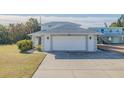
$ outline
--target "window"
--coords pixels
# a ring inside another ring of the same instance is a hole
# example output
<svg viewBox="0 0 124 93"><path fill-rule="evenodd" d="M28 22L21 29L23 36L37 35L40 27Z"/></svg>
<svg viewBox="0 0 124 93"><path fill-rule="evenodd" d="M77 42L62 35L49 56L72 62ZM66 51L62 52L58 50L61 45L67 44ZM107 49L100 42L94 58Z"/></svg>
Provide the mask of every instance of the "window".
<svg viewBox="0 0 124 93"><path fill-rule="evenodd" d="M50 27L52 27L52 25L47 26Z"/></svg>
<svg viewBox="0 0 124 93"><path fill-rule="evenodd" d="M104 33L104 29L101 29L101 32Z"/></svg>
<svg viewBox="0 0 124 93"><path fill-rule="evenodd" d="M111 32L112 32L111 28L110 31Z"/></svg>
<svg viewBox="0 0 124 93"><path fill-rule="evenodd" d="M122 28L123 33L124 32L124 28Z"/></svg>
<svg viewBox="0 0 124 93"><path fill-rule="evenodd" d="M42 30L45 31L46 31L46 29Z"/></svg>
<svg viewBox="0 0 124 93"><path fill-rule="evenodd" d="M49 38L50 37L47 37L47 41Z"/></svg>
<svg viewBox="0 0 124 93"><path fill-rule="evenodd" d="M91 40L92 38L90 35L89 39Z"/></svg>
<svg viewBox="0 0 124 93"><path fill-rule="evenodd" d="M41 37L38 37L38 45L41 45Z"/></svg>

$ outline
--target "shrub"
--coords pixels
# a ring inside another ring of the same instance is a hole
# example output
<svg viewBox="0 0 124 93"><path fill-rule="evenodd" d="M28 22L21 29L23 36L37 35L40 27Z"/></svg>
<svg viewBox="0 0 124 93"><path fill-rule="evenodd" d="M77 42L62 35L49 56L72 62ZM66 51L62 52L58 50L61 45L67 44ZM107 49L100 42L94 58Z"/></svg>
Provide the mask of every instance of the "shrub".
<svg viewBox="0 0 124 93"><path fill-rule="evenodd" d="M36 48L37 50L41 52L43 47L42 45L38 45Z"/></svg>
<svg viewBox="0 0 124 93"><path fill-rule="evenodd" d="M20 52L24 52L28 50L32 49L32 41L30 40L21 40L17 42L17 44L18 48L22 51Z"/></svg>

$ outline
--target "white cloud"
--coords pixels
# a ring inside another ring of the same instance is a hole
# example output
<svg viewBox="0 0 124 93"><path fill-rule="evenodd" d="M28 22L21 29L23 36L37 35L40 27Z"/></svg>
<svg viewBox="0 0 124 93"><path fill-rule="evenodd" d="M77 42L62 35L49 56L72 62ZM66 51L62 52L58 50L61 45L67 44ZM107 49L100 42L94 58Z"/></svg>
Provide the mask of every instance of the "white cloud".
<svg viewBox="0 0 124 93"><path fill-rule="evenodd" d="M54 21L65 21L77 23L83 25L81 26L85 28L90 27L97 27L104 26L105 21L107 24L111 24L109 23L113 22L117 20L117 17L105 17L107 16L103 17L65 17L51 16L41 16L42 23L44 23ZM39 16L23 16L9 15L0 15L0 24L4 24L15 23L19 23L27 21L29 18L33 17L38 19L38 20L40 19Z"/></svg>

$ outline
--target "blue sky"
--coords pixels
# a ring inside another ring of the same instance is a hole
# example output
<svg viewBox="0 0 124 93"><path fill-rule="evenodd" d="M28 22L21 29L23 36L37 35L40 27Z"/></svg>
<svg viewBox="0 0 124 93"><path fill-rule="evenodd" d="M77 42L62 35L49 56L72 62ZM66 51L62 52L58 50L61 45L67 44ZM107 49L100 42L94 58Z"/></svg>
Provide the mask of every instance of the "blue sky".
<svg viewBox="0 0 124 93"><path fill-rule="evenodd" d="M122 15L120 14L6 14L8 15L4 14L2 15L0 15L0 24L18 23L24 22L28 20L29 18L33 17L38 19L38 20L40 19L39 16L41 16L41 19L42 23L44 23L54 21L66 21L75 23L83 25L81 26L85 28L92 27L103 27L105 22L109 25L113 22L117 21L117 19Z"/></svg>

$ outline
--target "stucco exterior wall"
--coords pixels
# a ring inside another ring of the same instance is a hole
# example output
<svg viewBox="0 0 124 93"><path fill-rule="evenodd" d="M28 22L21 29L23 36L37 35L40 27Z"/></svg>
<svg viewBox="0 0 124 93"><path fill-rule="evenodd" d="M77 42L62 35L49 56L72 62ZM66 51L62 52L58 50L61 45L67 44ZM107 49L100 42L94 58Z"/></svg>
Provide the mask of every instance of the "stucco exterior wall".
<svg viewBox="0 0 124 93"><path fill-rule="evenodd" d="M33 47L36 47L38 44L38 38L37 37L33 35L32 38Z"/></svg>
<svg viewBox="0 0 124 93"><path fill-rule="evenodd" d="M87 40L88 40L87 43L88 51L90 52L98 50L97 49L97 36L93 35L88 35Z"/></svg>
<svg viewBox="0 0 124 93"><path fill-rule="evenodd" d="M111 43L123 43L123 39L124 38L120 37L115 36L117 37L112 37Z"/></svg>
<svg viewBox="0 0 124 93"><path fill-rule="evenodd" d="M51 51L51 36L49 35L45 35L44 38L44 43L43 48L44 46L44 51Z"/></svg>
<svg viewBox="0 0 124 93"><path fill-rule="evenodd" d="M86 50L85 51L89 51L90 52L98 50L97 49L97 36L95 35L85 35L86 39L86 41L84 45L86 45ZM52 42L53 44L52 40L52 36L50 35L45 35L44 37L44 41L43 45L44 47L44 51L52 51ZM74 42L69 42L71 43L70 45L72 45L72 43L74 43ZM60 46L61 46L61 44L57 45ZM80 34L79 36L81 36ZM81 50L83 51L85 50ZM66 37L66 36L65 35L65 37ZM84 36L83 35L83 37L84 37ZM66 39L65 38L65 40L66 40ZM57 42L57 44L58 44L58 43ZM77 44L77 46L78 46L78 45ZM66 50L66 49L65 48L65 50Z"/></svg>
<svg viewBox="0 0 124 93"><path fill-rule="evenodd" d="M75 42L76 40L73 40L68 42L69 45L73 45L73 47L72 52L74 49L74 45L75 47L75 51L77 49L78 51L77 47L80 47L78 45L82 46L82 52L83 51L87 51L92 52L97 50L97 36L95 35L90 34L92 35L73 35L73 37L75 37L71 39L76 39L78 40L79 38L80 40L76 42L80 43L78 42L80 41L82 44L83 45L80 44L78 44ZM43 51L54 51L52 50L53 44L53 39L52 41L53 35L45 34L47 35L41 36L42 38L42 43L41 43L43 47ZM38 45L38 38L36 36L32 36L33 45L34 47ZM61 41L64 42L65 41L66 42L69 40L66 40L67 39L71 40L70 38L66 38L69 36L65 35L63 35L61 36L63 37L64 41ZM57 46L61 46L63 44L59 43L56 43ZM55 35L58 37L59 37L59 35ZM79 50L81 51L81 46ZM86 47L85 50L84 49L83 47ZM65 39L64 40L64 37L65 36ZM60 40L56 41L59 42L59 41ZM66 44L67 44L67 43L63 43ZM60 37L59 39L61 39ZM84 40L85 38L85 42ZM66 47L66 45L64 46ZM66 50L68 49L64 49ZM70 48L71 50L71 47Z"/></svg>

